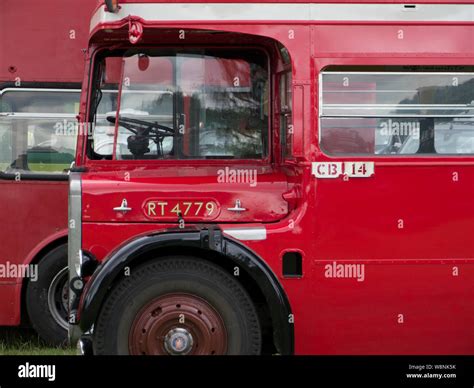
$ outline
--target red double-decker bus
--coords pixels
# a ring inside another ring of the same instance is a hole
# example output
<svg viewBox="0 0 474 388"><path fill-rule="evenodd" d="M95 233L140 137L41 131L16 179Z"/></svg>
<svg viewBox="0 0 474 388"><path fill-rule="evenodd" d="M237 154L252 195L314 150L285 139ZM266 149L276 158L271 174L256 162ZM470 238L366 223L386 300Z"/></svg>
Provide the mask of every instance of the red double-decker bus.
<svg viewBox="0 0 474 388"><path fill-rule="evenodd" d="M71 172L69 213L70 340L79 341L83 351L99 354L474 354L474 269L474 3L470 1L328 1L322 2L148 1L144 0L102 4L93 15L80 108L81 135L78 139L75 169Z"/></svg>
<svg viewBox="0 0 474 388"><path fill-rule="evenodd" d="M4 0L0 4L0 226L2 241L0 245L0 326L13 326L30 323L46 341L55 344L63 343L67 337L67 170L74 159L77 134L75 130L87 42L89 19L98 1L94 0L81 1L80 5L60 0L36 2L21 0ZM78 18L70 18L72 11Z"/></svg>

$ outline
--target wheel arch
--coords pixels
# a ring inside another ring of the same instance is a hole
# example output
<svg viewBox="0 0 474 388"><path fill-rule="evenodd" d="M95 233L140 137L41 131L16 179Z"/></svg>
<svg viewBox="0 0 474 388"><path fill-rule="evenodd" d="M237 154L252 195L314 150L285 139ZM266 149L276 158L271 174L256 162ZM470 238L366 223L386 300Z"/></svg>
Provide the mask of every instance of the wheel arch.
<svg viewBox="0 0 474 388"><path fill-rule="evenodd" d="M199 231L173 232L141 237L131 241L111 254L91 277L84 290L79 307L79 325L82 332L88 331L97 318L103 303L114 284L123 278L126 266L130 269L145 262L173 255L183 255L198 257L213 263L231 273L238 267L240 272L239 279L241 283L247 291L254 302L258 303L265 311L259 311L259 318L264 320L268 318L271 324L271 337L277 352L281 354L294 354L294 333L293 326L289 321L291 308L286 294L274 273L260 257L239 242L227 236L223 236L221 231L217 229L204 229Z"/></svg>

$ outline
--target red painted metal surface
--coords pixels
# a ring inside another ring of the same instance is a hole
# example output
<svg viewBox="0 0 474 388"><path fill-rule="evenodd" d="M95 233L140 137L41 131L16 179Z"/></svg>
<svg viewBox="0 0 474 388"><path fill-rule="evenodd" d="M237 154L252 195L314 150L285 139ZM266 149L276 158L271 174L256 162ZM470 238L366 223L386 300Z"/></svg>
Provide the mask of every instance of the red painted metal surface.
<svg viewBox="0 0 474 388"><path fill-rule="evenodd" d="M318 75L327 65L474 65L474 23L446 25L419 22L402 25L408 39L397 40L398 23L310 23L295 25L261 22L253 24L186 23L188 29L222 30L272 38L285 46L292 57L293 84L302 93L294 98L294 126L300 143L295 146L302 156L295 162L286 162L279 157L278 147L274 146L271 163L265 167L249 162L248 167L267 170L255 188L229 186L221 188L210 182L216 178L216 168L233 166L232 161L124 162L91 161L79 150L77 161L90 169L83 176L83 247L104 261L109 253L136 236L177 226L177 222L154 223L144 218L141 208L145 198L162 194L184 197L214 196L224 209L239 195L244 206L254 210L240 220L222 213L222 228L264 226L268 237L262 241L244 241L246 245L266 261L279 279L289 298L295 318L296 354L474 354L474 241L471 234L474 229L474 159L470 157L330 157L322 153L318 144ZM375 161L375 175L366 179L316 179L311 173L311 162L348 160ZM282 276L281 254L290 249L303 252L303 277L290 279ZM327 266L335 262L365 264L363 281L354 278L338 279L326 276ZM285 210L280 198L291 188L297 188L300 194L295 205ZM124 195L135 210L121 216L113 215L112 206L119 206ZM81 113L85 114L88 78L86 73ZM182 28L179 23L155 23L161 28ZM117 176L129 172L131 181L118 183ZM446 1L418 1L418 3L450 3ZM290 28L299 39L291 39L288 33ZM94 40L93 49L105 43ZM452 178L454 171L461 177L456 182ZM120 22L100 27L118 27ZM146 27L153 27L154 22L148 21ZM262 198L269 199L262 208Z"/></svg>
<svg viewBox="0 0 474 388"><path fill-rule="evenodd" d="M258 191L251 190L251 183L239 183L231 186L217 182L218 170L225 170L226 165L200 168L197 172L195 168L181 168L180 177L176 177L176 167L145 170L137 174L133 173L130 181L124 181L122 173L95 173L91 179L83 181L83 222L156 222L158 218L176 222L178 218L177 214L171 212L170 206L173 199L179 200L183 203L192 198L192 203L186 213L187 206L180 205L181 213L185 219L200 222L234 222L238 223L247 222L273 222L285 217L288 212L288 207L281 194L289 190L284 174L272 172L269 168L259 168ZM235 204L236 200L240 200L243 204L252 203L253 211L239 214L226 210ZM128 205L135 210L127 214L121 214L113 211L112 206L103 206L109 204L119 207L123 198L127 199ZM210 213L213 217L205 217L203 211L197 212L200 205L193 205L198 202L202 204L202 211L210 201L217 205ZM163 218L161 205L157 204L153 209L154 214L149 214L146 204L148 200L167 202L163 207ZM111 186L115 187L113 191L106 189Z"/></svg>
<svg viewBox="0 0 474 388"><path fill-rule="evenodd" d="M5 0L0 3L0 23L2 27L0 34L0 80L13 80L17 75L25 81L52 82L80 82L82 78L84 55L82 49L87 49L87 39L91 15L99 0L91 0L69 3L58 0L47 0L39 2L24 0ZM17 70L13 74L7 69L13 65Z"/></svg>
<svg viewBox="0 0 474 388"><path fill-rule="evenodd" d="M22 0L12 1L7 0L0 2L0 84L19 81L16 87L39 87L48 83L48 87L54 87L58 83L79 83L83 77L84 59L84 51L87 47L89 19L98 1L90 0L73 3L56 0L37 2ZM67 182L37 181L22 180L18 181L0 179L0 227L2 238L0 246L0 265L15 264L28 264L37 259L40 252L45 248L61 239L67 240ZM25 279L21 278L0 278L0 326L16 325L20 324L21 306L21 292Z"/></svg>

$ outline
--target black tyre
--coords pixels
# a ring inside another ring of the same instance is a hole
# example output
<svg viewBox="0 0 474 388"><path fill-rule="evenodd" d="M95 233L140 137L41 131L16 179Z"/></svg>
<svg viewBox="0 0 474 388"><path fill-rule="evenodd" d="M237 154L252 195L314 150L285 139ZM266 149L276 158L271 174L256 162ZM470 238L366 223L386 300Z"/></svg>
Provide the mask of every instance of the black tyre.
<svg viewBox="0 0 474 388"><path fill-rule="evenodd" d="M228 354L253 355L260 354L262 341L260 325L256 310L248 294L235 278L217 266L201 259L181 256L165 258L148 263L133 269L131 275L121 280L107 296L95 325L93 346L95 354L120 355L128 354L177 355L199 355Z"/></svg>
<svg viewBox="0 0 474 388"><path fill-rule="evenodd" d="M67 285L68 281L67 260L67 246L63 245L52 250L43 257L38 264L38 277L36 281L29 280L26 289L26 309L32 326L44 341L53 346L61 346L67 344L67 304L68 292Z"/></svg>

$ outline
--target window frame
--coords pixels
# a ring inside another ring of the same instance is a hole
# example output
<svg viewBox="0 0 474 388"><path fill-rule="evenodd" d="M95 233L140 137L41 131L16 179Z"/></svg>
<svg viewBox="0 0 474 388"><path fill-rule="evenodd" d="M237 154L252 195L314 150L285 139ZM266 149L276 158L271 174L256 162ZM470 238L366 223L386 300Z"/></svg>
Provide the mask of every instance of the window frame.
<svg viewBox="0 0 474 388"><path fill-rule="evenodd" d="M65 172L52 173L32 172L27 172L21 171L9 173L0 170L0 180L18 180L18 175L20 175L21 180L30 181L67 181L69 178L69 173ZM79 85L70 88L56 87L53 85L42 87L6 87L0 90L0 98L8 92L36 92L40 93L44 92L51 93L77 93L78 97L78 103L80 104L81 89L80 89ZM71 119L77 120L78 113L44 113L24 112L16 113L13 111L9 112L0 112L0 120L5 117L12 117L20 119ZM74 156L76 155L78 144L76 139L76 146L74 152Z"/></svg>
<svg viewBox="0 0 474 388"><path fill-rule="evenodd" d="M293 153L294 151L294 100L293 75L291 67L285 67L283 70L277 73L278 85L278 92L277 101L278 105L279 133L280 138L279 145L280 152L279 153L279 158L282 163L294 163L296 158ZM287 137L287 131L284 138L282 131L282 120L288 120L288 115L291 119L288 123L293 126L291 153L289 156L286 152L288 150ZM287 103L284 107L288 108L283 110L282 99L281 81L285 78L285 99Z"/></svg>
<svg viewBox="0 0 474 388"><path fill-rule="evenodd" d="M470 154L419 153L413 154L352 154L348 153L343 155L332 154L326 151L322 146L322 119L326 117L323 114L323 75L328 74L385 75L389 74L394 75L416 75L423 74L448 76L453 75L472 75L474 78L474 71L467 71L463 72L455 71L448 71L444 72L440 71L370 71L354 70L343 71L339 70L331 71L324 70L328 68L342 68L351 66L346 64L326 65L318 71L317 78L318 85L317 90L318 94L317 121L318 128L317 133L317 143L319 151L326 157L330 159L352 159L356 160L373 159L383 164L386 161L396 161L401 162L408 159L420 160L439 161L442 159L469 159L474 158L474 152ZM434 119L439 118L457 118L463 116L455 115L411 114L407 115L357 115L352 114L345 116L331 116L329 117L342 119L361 118L371 119L382 118L430 118ZM428 67L433 65L421 64L409 65L415 67ZM356 65L360 67L374 68L374 65ZM462 67L472 68L472 65L458 65ZM370 106L379 106L384 104L367 104ZM444 106L455 106L460 104L448 104ZM474 118L474 114L466 116ZM420 108L427 105L419 104ZM402 67L402 65L396 65L393 67ZM355 106L359 104L347 104ZM382 67L382 65L375 66Z"/></svg>
<svg viewBox="0 0 474 388"><path fill-rule="evenodd" d="M229 165L247 165L270 166L275 156L275 150L272 141L273 136L274 111L272 105L274 101L274 89L272 73L271 54L265 47L252 45L240 45L236 46L218 45L206 45L198 44L196 45L144 45L140 46L120 45L115 49L126 51L132 49L173 50L171 49L208 50L236 51L249 50L257 50L262 52L265 57L265 63L268 76L269 97L268 105L267 142L266 146L268 151L265 157L257 159L210 158L192 159L145 159L141 160L131 159L121 159L110 160L106 159L98 160L89 157L90 147L90 142L88 138L84 139L83 154L83 163L86 167L93 168L105 169L127 166L133 167L138 166L154 167L159 166L187 166L220 165L224 164ZM109 48L99 47L90 55L87 89L86 113L85 115L86 121L90 126L92 94L95 77L97 56L105 52L110 52Z"/></svg>

